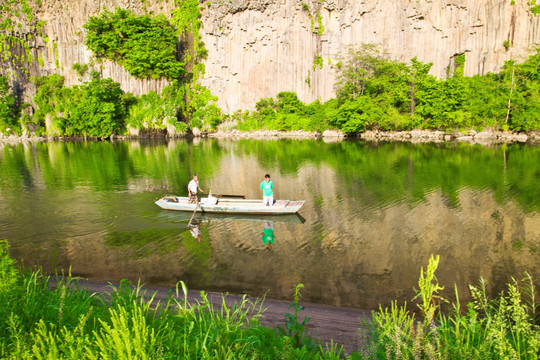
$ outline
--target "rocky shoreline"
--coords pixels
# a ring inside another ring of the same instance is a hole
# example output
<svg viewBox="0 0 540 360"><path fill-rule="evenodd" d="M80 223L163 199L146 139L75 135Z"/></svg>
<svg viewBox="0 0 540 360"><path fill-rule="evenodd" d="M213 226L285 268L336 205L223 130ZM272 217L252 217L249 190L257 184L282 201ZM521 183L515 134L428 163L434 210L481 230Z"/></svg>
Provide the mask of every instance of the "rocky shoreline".
<svg viewBox="0 0 540 360"><path fill-rule="evenodd" d="M540 145L540 130L524 133L489 131L477 132L473 130L461 132L451 132L424 130L400 131L387 131L371 130L361 133L347 134L337 130L327 130L322 133L305 131L301 130L284 132L285 131L271 130L241 131L236 129L230 130L219 130L212 132L202 132L196 129L192 133L181 137L232 139L312 139L333 142L349 139L361 139L367 141L392 141L420 143L462 142L487 145L518 143L529 143L535 145ZM90 137L54 137L22 136L5 136L0 134L0 142L14 143L29 142L62 141L96 141L101 139ZM120 140L154 138L178 138L179 136L172 137L164 134L140 135L136 136L128 135L112 136L109 140Z"/></svg>
<svg viewBox="0 0 540 360"><path fill-rule="evenodd" d="M320 139L326 142L338 141L350 138L356 138L368 141L397 141L417 143L422 142L448 142L453 141L484 144L523 143L536 143L540 144L540 131L535 131L527 133L520 133L489 131L476 132L475 130L451 133L442 131L416 130L408 131L386 131L370 130L362 133L354 134L347 134L337 130L327 130L322 133L319 132L295 131L284 132L275 130L262 130L247 132L236 130L225 131L219 130L205 135L209 137L220 138L225 138L278 139L283 138L306 139Z"/></svg>

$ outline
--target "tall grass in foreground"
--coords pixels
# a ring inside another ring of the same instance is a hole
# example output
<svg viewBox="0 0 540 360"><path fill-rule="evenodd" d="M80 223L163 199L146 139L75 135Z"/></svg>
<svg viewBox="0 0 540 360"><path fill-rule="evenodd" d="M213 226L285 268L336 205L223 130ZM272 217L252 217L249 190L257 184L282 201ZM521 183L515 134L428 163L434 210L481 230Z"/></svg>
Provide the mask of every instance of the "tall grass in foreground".
<svg viewBox="0 0 540 360"><path fill-rule="evenodd" d="M430 258L426 273L422 269L416 298L422 299L418 306L422 315L419 319L406 310L406 304L400 307L395 303L388 307L372 313L371 332L367 336L368 347L362 352L365 358L374 359L538 359L540 355L540 322L536 297L536 289L531 277L527 274L525 279L521 281L513 280L495 301L486 296L485 282L481 280L478 286L469 286L473 299L464 310L460 307L459 294L455 291L456 299L447 315L439 311L439 301L446 301L437 295L442 288L438 283L434 273L438 265L439 256Z"/></svg>
<svg viewBox="0 0 540 360"><path fill-rule="evenodd" d="M344 353L342 347L332 342L326 346L318 345L309 335L306 328L309 318L299 321L298 314L303 308L299 303L301 284L296 286L291 314L285 314L285 328L270 329L260 325L259 320L263 313L262 300L251 301L245 297L235 305L228 305L223 297L221 307L217 310L202 291L200 301L194 304L186 301L187 290L182 282L165 300L156 301L155 294L144 294L140 286L133 287L127 282L123 282L109 294L91 294L79 287L76 280L68 276L61 279L55 289L48 288L48 278L38 271L20 273L9 256L7 243L0 241L0 359L357 359L538 359L540 354L540 330L535 287L530 275L522 282L514 281L507 286L507 290L494 300L487 299L484 281L477 286L469 286L474 300L462 310L456 290L457 301L446 315L440 312L439 303L444 300L438 294L442 289L434 275L440 258L430 258L425 274L421 271L417 295L420 317L416 317L403 306L392 303L390 308L380 308L367 324L368 331L362 331L363 347L348 355Z"/></svg>
<svg viewBox="0 0 540 360"><path fill-rule="evenodd" d="M262 300L251 301L245 297L235 305L227 305L224 297L220 309L215 309L203 291L200 300L195 304L179 299L182 291L186 299L187 291L183 283L164 300L156 301L155 294L147 296L141 292L141 286L133 287L123 281L118 288L113 288L112 294L91 294L78 286L77 281L68 276L61 279L55 289L49 289L48 278L39 271L20 273L16 270L14 261L8 256L8 243L0 241L0 359L7 359L336 359L343 358L341 347L333 346L326 348L295 343L290 336L277 336L277 331L260 325L259 320L263 311Z"/></svg>

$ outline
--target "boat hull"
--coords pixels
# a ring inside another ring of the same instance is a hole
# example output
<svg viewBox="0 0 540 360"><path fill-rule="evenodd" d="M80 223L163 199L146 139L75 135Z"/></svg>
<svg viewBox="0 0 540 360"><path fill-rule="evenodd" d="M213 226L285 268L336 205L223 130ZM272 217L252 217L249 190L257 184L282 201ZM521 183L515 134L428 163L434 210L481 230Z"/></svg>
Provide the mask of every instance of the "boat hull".
<svg viewBox="0 0 540 360"><path fill-rule="evenodd" d="M206 213L244 214L263 215L273 215L292 214L297 213L304 203L303 201L276 200L273 206L264 206L262 200L250 199L218 199L217 204L205 204L203 198L197 208L197 210ZM185 211L195 212L196 204L190 204L187 197L164 197L155 202L160 208L168 210Z"/></svg>

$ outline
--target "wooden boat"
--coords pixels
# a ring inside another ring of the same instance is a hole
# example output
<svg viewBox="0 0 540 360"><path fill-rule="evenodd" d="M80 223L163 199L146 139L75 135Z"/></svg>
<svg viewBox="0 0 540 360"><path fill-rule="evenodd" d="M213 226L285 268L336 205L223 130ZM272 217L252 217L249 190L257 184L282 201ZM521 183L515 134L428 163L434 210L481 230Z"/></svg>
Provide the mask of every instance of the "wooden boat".
<svg viewBox="0 0 540 360"><path fill-rule="evenodd" d="M264 215L266 214L271 215L294 214L302 207L305 201L275 200L274 206L264 206L261 199L245 199L208 197L200 200L197 210L206 213L252 214ZM168 210L189 211L194 212L197 205L188 203L189 197L166 196L154 202L162 208Z"/></svg>

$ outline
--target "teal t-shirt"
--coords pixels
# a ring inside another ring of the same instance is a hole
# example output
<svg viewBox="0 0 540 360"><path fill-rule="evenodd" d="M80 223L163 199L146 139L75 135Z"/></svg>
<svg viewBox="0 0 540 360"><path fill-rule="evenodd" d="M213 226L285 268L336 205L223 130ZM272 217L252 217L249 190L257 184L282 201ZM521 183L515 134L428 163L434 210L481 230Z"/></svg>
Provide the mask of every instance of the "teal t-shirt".
<svg viewBox="0 0 540 360"><path fill-rule="evenodd" d="M263 231L262 242L265 244L269 244L267 243L273 244L274 242L274 230L272 229L264 228Z"/></svg>
<svg viewBox="0 0 540 360"><path fill-rule="evenodd" d="M270 180L267 182L263 180L261 183L260 187L263 191L263 196L272 196L273 194L273 182Z"/></svg>

